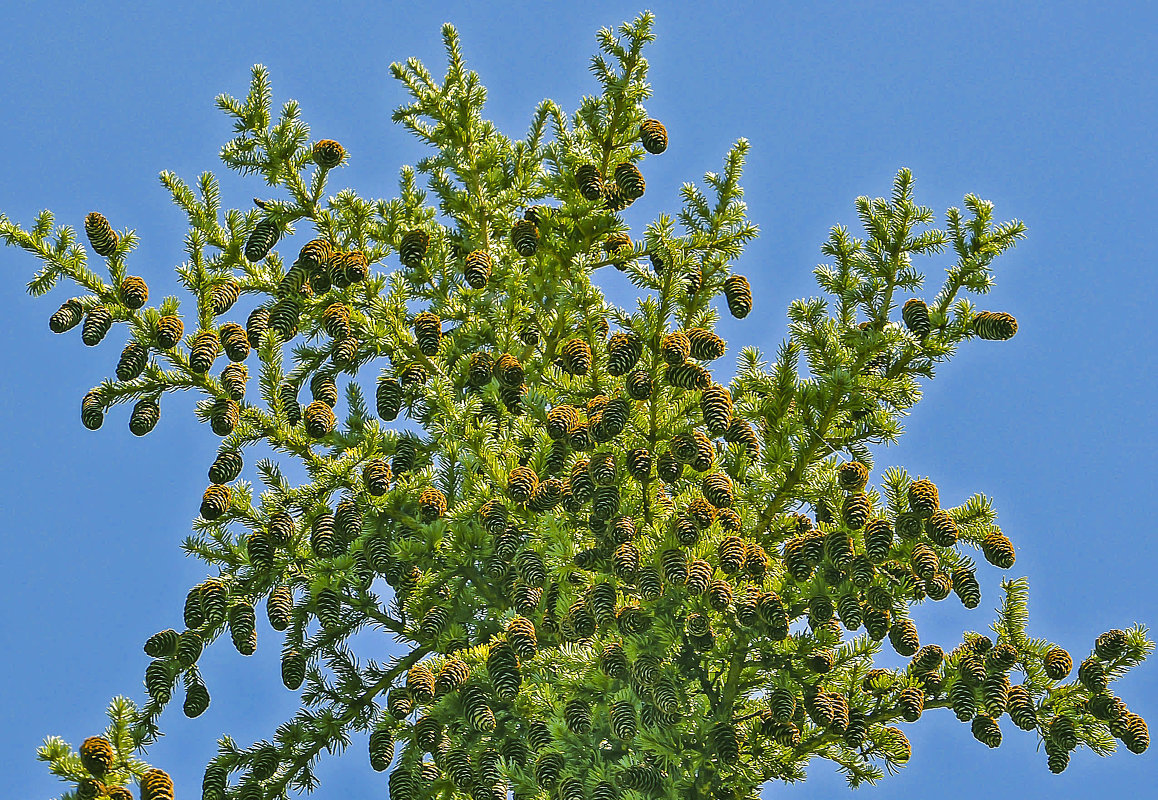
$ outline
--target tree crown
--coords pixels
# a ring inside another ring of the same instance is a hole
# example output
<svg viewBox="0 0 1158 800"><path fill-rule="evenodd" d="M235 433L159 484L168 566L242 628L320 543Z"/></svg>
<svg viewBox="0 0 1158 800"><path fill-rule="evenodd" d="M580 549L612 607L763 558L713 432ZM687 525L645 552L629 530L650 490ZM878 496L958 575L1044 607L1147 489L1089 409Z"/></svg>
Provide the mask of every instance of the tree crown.
<svg viewBox="0 0 1158 800"><path fill-rule="evenodd" d="M169 296L150 306L146 281L128 272L137 238L94 211L83 221L90 248L106 265L108 279L88 268L89 251L45 210L28 231L0 215L0 236L44 261L28 290L42 296L65 277L82 288L49 319L58 334L80 325L84 343L97 346L118 322L129 335L113 376L83 397L81 423L95 430L113 405L133 402L128 427L137 436L155 428L167 392L199 391L197 415L222 441L186 548L217 571L189 592L181 626L148 637L145 705L116 697L105 736L86 739L77 753L55 736L38 753L83 798L120 797L135 778L143 800L172 796L169 776L132 755L159 737L158 719L181 680L187 716L203 714L211 696L197 663L203 649L227 632L242 655L257 648L255 606L264 600L271 627L283 633L282 681L302 696L302 710L267 740L242 749L226 736L205 772L204 799L275 797L317 785L312 769L322 749L346 744L349 730L371 730L369 760L399 800L435 793L607 800L624 795L745 798L769 780L800 781L811 757L834 760L854 787L906 763L912 751L897 721L915 722L927 708L950 708L989 747L1001 743L1001 717L1043 737L1049 769L1060 772L1078 745L1108 755L1118 738L1136 753L1148 747L1147 727L1108 687L1154 648L1143 626L1105 632L1076 670L1066 650L1028 634L1026 579L1002 581L1004 597L989 636L971 631L953 648L922 642L909 608L954 594L969 609L982 599L969 548L1006 570L1016 555L984 494L943 509L935 483L892 466L872 485L873 444L892 443L934 369L968 339L1008 340L1018 327L1011 314L978 310L964 295L989 291L995 259L1025 234L1022 222L993 223L993 205L971 194L946 214L947 230L927 229L934 212L914 202L912 173L898 171L891 198L856 198L866 241L836 226L821 250L835 262L814 271L822 295L790 304L788 333L773 362L745 347L729 385L714 382L710 367L728 347L714 331L722 307L744 319L754 304L748 281L731 269L758 230L748 219L739 180L748 143L740 138L702 185L684 184L678 215L661 215L634 237L620 214L647 189L641 165L667 148L667 129L644 111L652 17L646 13L615 30L601 29L591 68L601 87L570 115L550 99L537 106L524 139L511 140L482 116L486 90L464 62L454 27L442 28L449 66L441 82L414 58L390 68L414 98L393 115L434 153L402 171L398 198L366 201L349 190L325 197L328 176L350 157L336 140L313 140L293 100L273 119L269 73L257 64L247 98L217 97L238 134L220 150L228 168L263 177L273 196L223 213L217 180L207 171L193 188L169 171L160 179L189 218L188 260L176 269L196 307ZM390 635L405 654L360 665L344 641L366 625ZM606 266L622 271L642 292L633 310L610 304L592 277ZM957 258L932 299L917 298L925 280L912 258L950 249ZM263 444L303 466L309 481L293 486L276 459L259 459L245 479L246 451ZM908 668L873 666L886 637Z"/></svg>

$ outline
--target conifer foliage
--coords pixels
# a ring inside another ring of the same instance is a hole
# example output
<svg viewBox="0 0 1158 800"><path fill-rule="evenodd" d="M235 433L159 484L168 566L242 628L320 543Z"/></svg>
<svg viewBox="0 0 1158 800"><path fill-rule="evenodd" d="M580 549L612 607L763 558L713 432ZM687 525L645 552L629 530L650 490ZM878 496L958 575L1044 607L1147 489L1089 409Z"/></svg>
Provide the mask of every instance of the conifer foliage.
<svg viewBox="0 0 1158 800"><path fill-rule="evenodd" d="M711 374L729 346L714 330L723 309L742 320L760 303L735 265L758 228L747 219L739 181L748 143L740 138L702 187L684 183L681 209L630 233L622 212L647 192L648 159L679 150L681 133L648 116L646 44L654 38L649 14L600 33L591 70L601 86L571 116L550 99L536 107L526 137L512 141L482 116L486 90L465 64L454 27L442 28L449 65L441 82L414 58L391 68L414 98L392 116L436 153L402 172L398 198L368 201L347 189L322 201L329 174L362 157L329 138L313 141L293 101L274 124L268 71L255 65L247 98L217 97L239 134L220 153L228 168L265 177L271 197L223 214L217 180L206 171L194 189L168 171L160 179L189 218L188 260L177 272L194 303L167 297L150 307L144 279L126 275L138 237L94 210L82 221L92 251L108 268L108 280L89 269L90 252L46 211L28 231L0 215L0 236L44 261L29 290L43 296L65 277L83 290L50 316L49 329L63 334L80 325L86 345L122 331L116 375L83 396L83 425L96 431L115 404L135 403L131 433L148 435L169 392L200 391L197 415L222 440L200 500L191 486L185 512L196 516L187 548L216 569L173 614L184 625L145 637L147 702L113 701L107 738L87 738L78 756L56 736L39 753L81 796L118 795L135 779L141 800L175 796L168 776L131 755L158 738L160 713L184 687L186 714L202 714L215 676L202 676L196 661L226 633L242 655L280 645L285 687L301 693L302 711L268 740L243 749L224 736L201 786L203 800L276 797L313 787L320 751L341 751L354 731L370 734L367 759L393 797L541 798L753 797L767 780L798 781L811 758L835 761L854 787L910 760L909 739L895 726L947 707L989 748L1023 728L1044 737L1047 768L1060 772L1077 746L1108 754L1118 738L1136 753L1149 746L1145 722L1112 693L1112 684L1154 648L1141 625L1105 632L1075 672L1066 650L1028 635L1026 579L1007 580L992 637L972 632L957 646L926 642L908 613L912 604L956 598L970 610L982 601L975 556L1008 570L1017 554L986 497L943 498L933 479L875 467L869 444L894 441L924 379L968 340L1009 340L1018 328L1011 314L978 310L961 293L989 290L993 260L1025 234L1022 222L992 223L993 204L967 194L968 217L950 207L947 230L914 231L934 215L913 201L913 175L900 169L890 198L856 198L868 243L835 226L822 251L835 261L815 271L825 296L791 303L789 333L773 362L745 347L729 385ZM356 660L344 641L364 625L391 635L404 654L386 662ZM957 259L937 294L915 299L924 281L911 259L951 247ZM634 310L608 303L593 278L614 264L642 291ZM261 443L304 465L309 481L294 487L273 459L252 461L246 452ZM886 638L908 669L872 668ZM261 600L282 642L263 641L254 613Z"/></svg>

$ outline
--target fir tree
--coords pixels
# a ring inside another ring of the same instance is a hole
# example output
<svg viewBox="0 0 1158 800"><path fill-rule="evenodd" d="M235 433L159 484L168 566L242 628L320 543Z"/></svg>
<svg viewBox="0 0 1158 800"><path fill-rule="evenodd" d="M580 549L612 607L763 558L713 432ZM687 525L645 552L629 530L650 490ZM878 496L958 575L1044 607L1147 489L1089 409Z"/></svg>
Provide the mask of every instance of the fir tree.
<svg viewBox="0 0 1158 800"><path fill-rule="evenodd" d="M93 211L83 227L109 278L90 269L88 250L45 210L28 231L0 215L0 236L45 262L28 289L43 296L65 277L81 287L48 321L54 333L76 328L95 346L116 326L127 341L115 374L82 398L82 424L99 429L113 405L134 403L129 430L147 436L168 392L199 391L198 417L222 440L188 547L216 572L189 591L179 627L147 636L146 702L114 698L106 735L87 738L78 751L50 736L38 755L83 798L122 797L134 779L143 800L174 796L169 776L132 755L159 737L158 717L183 687L185 714L202 714L211 696L197 659L225 633L244 655L256 648L255 607L262 603L282 642L284 684L302 695L302 710L266 740L242 749L226 736L204 774L204 799L272 797L312 787L319 752L343 745L350 731L371 731L369 761L398 800L421 796L616 798L620 795L749 798L768 780L799 781L810 758L834 760L854 787L906 763L912 752L899 724L947 707L991 748L1015 727L1040 733L1049 770L1061 772L1074 748L1146 750L1148 730L1109 686L1154 649L1141 625L1102 634L1077 670L1065 649L1027 634L1027 580L1006 580L991 637L970 631L955 647L924 641L907 611L924 600L980 604L975 557L1009 570L1016 552L982 493L945 508L934 480L875 466L870 444L892 443L934 369L971 339L1008 340L1018 328L1011 314L978 310L963 294L985 294L994 282L993 261L1025 234L1021 221L994 224L992 204L972 195L947 212L947 230L916 230L934 215L914 202L911 172L899 170L891 198L856 199L867 241L836 227L822 249L836 263L815 269L823 296L791 304L789 332L772 363L752 347L740 350L738 375L725 387L710 372L728 345L713 332L722 308L743 319L755 304L747 280L730 269L758 229L747 219L739 180L748 142L739 139L702 187L683 185L683 209L631 234L619 213L646 192L646 159L665 152L669 132L645 111L650 16L599 33L592 71L602 87L569 116L550 99L538 105L525 138L510 140L482 116L486 89L465 65L453 26L442 29L450 66L439 82L415 59L391 67L414 97L393 115L434 151L402 175L397 199L367 201L347 190L325 198L328 175L354 157L333 139L313 141L294 101L274 121L268 71L255 65L247 98L217 97L238 135L220 151L227 167L264 177L271 196L223 213L216 178L206 171L193 188L169 171L160 179L189 218L188 261L177 270L196 305L183 313L175 296L150 307L145 280L127 273L138 236ZM344 640L364 624L391 634L409 653L389 662L358 661ZM275 459L252 464L261 492L243 477L248 450L262 442L304 466L310 481L293 487ZM643 291L634 310L610 305L592 278L610 265ZM920 298L924 278L911 258L949 249L957 256L937 294ZM872 667L885 639L912 663L899 671ZM377 575L391 587L385 598L370 589Z"/></svg>

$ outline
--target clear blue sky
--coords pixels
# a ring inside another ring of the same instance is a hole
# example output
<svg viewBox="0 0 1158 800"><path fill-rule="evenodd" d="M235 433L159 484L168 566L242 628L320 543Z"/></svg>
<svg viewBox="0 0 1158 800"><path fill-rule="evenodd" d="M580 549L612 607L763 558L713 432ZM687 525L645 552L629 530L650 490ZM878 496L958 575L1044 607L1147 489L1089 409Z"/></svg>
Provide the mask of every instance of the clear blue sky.
<svg viewBox="0 0 1158 800"><path fill-rule="evenodd" d="M1011 342L970 342L927 388L900 444L876 455L881 468L896 463L939 484L943 505L955 505L977 490L992 496L1019 556L1011 575L1031 578L1031 629L1083 658L1104 629L1158 621L1154 588L1155 366L1152 305L1158 288L1150 233L1158 210L1155 152L1158 15L1145 3L658 3L657 42L648 50L654 94L648 110L668 125L668 153L646 161L647 195L627 213L637 231L658 211L678 209L678 185L719 167L728 145L742 135L753 143L744 181L751 216L763 232L736 266L752 280L758 311L741 323L724 316L730 358L746 343L772 354L786 331L785 306L817 291L811 273L830 228L840 222L864 239L853 205L856 195L887 196L900 166L914 171L917 203L934 208L938 227L969 191L996 203L995 220L1022 219L1029 236L996 263L997 286L980 306L1014 313L1021 327ZM77 228L92 209L141 235L129 271L146 277L155 298L177 291L172 268L183 260L184 218L156 178L166 168L191 182L205 169L219 174L226 203L246 209L264 182L226 173L216 154L233 132L212 101L221 91L244 97L254 62L271 70L275 107L297 98L316 138L340 139L352 160L330 183L373 197L394 196L399 168L424 154L388 117L406 97L387 65L414 55L442 75L441 22L457 25L469 64L489 87L488 114L507 134L522 136L536 101L549 95L570 111L597 86L587 70L597 28L632 18L646 6L621 3L155 4L7 3L0 63L1 211L27 227L43 207ZM193 397L167 397L158 429L141 440L127 433L125 406L111 411L102 430L89 433L79 422L80 396L114 370L123 332L94 350L48 331L47 317L73 290L64 286L36 301L23 288L38 264L21 250L0 248L0 328L5 342L0 407L5 459L0 503L6 580L0 586L0 637L9 647L0 667L6 724L0 727L7 797L49 798L64 788L33 756L44 735L59 734L74 744L104 728L106 702L117 693L143 699L144 638L180 622L184 592L208 573L205 565L180 553L218 440L192 417ZM1049 773L1036 739L1004 721L1005 743L991 752L946 710L906 727L915 755L906 770L860 792L867 798L960 797L977 790L1026 798L1111 796L1155 783L1155 750L1102 759L1083 749L1060 777ZM161 721L167 734L148 756L175 778L179 798L199 797L202 769L224 731L242 745L269 736L298 706L279 681L279 641L260 613L258 654L244 660L223 640L200 660L214 700L202 718L187 721L176 700ZM953 601L916 610L923 640L954 644L965 629L986 630L999 596L997 570L982 566L983 605L969 613ZM385 777L370 771L361 734L348 753L322 762L322 796L385 796ZM1158 663L1147 663L1114 688L1158 732ZM767 786L765 796L830 797L848 790L831 762L817 761L803 786ZM632 287L616 273L601 279L613 298L626 303ZM934 293L948 257L921 260ZM360 652L382 659L390 644L364 635Z"/></svg>

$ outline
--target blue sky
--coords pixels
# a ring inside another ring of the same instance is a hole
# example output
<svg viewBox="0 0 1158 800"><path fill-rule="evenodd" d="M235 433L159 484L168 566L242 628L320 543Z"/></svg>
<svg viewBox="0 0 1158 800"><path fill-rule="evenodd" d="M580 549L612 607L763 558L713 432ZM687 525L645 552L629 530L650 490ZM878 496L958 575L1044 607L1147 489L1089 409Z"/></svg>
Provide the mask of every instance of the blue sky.
<svg viewBox="0 0 1158 800"><path fill-rule="evenodd" d="M569 111L597 87L586 69L597 29L654 10L658 40L647 50L654 93L648 111L668 126L671 148L646 162L647 193L626 215L638 232L658 212L677 210L679 184L719 168L728 145L742 135L752 142L744 182L750 215L762 232L735 267L751 279L758 311L740 323L725 315L720 331L731 344L716 379L730 379L739 346L752 343L771 355L785 333L788 302L818 293L811 273L830 228L841 223L862 239L855 196L888 196L898 168L914 171L917 203L934 208L937 227L969 191L995 203L995 221L1023 220L1029 235L996 263L997 285L980 307L1014 313L1020 330L1011 342L971 342L928 385L899 445L876 453L879 468L897 464L934 480L947 507L979 491L992 497L1019 557L1009 576L1029 575L1031 630L1083 657L1108 628L1158 623L1152 575L1156 376L1151 308L1158 286L1148 232L1158 211L1155 150L1158 15L1144 3L624 3L382 3L78 4L8 3L0 62L0 152L5 154L0 210L26 227L43 207L77 228L94 208L141 237L129 271L146 277L155 298L178 291L171 268L183 260L184 218L156 178L164 168L191 182L205 169L219 175L226 204L245 209L264 181L230 175L216 157L232 128L212 99L221 92L244 97L254 62L271 69L275 107L297 98L316 138L338 138L352 158L329 184L371 197L394 196L399 168L425 154L389 116L406 97L387 65L414 55L442 74L441 22L457 25L467 60L489 88L487 113L506 134L521 136L537 101L551 96ZM180 552L218 440L192 417L193 397L168 397L158 429L142 440L129 435L123 406L94 434L79 425L79 399L116 367L122 332L94 350L48 331L47 318L73 291L65 286L35 301L23 289L38 264L22 250L0 248L0 330L6 342L0 411L6 457L1 495L7 580L0 585L0 638L10 649L0 668L7 722L0 731L10 797L48 798L66 788L35 761L34 749L51 733L75 744L104 728L106 702L117 693L143 699L144 638L179 622L184 594L208 569ZM1026 798L1111 795L1154 783L1155 751L1100 758L1083 749L1060 777L1049 773L1036 739L1004 721L1005 743L991 752L946 710L906 727L915 755L902 773L859 791L865 797L961 796L979 789ZM202 717L187 721L175 701L148 758L174 776L179 798L199 797L202 770L224 732L243 745L270 735L298 706L278 678L279 639L260 616L258 654L243 660L224 640L200 659L214 701ZM999 597L997 569L983 565L981 608L969 613L953 602L917 609L923 640L954 644L964 629L986 630ZM318 770L324 795L385 793L385 777L370 771L361 734L343 757L329 757ZM1158 724L1158 667L1148 662L1114 687L1135 712ZM765 796L828 797L848 790L831 763L817 761L804 785L766 787ZM600 279L613 299L628 304L631 285L616 273ZM921 259L932 296L949 258ZM360 652L381 659L391 644L363 635Z"/></svg>

